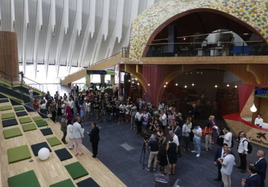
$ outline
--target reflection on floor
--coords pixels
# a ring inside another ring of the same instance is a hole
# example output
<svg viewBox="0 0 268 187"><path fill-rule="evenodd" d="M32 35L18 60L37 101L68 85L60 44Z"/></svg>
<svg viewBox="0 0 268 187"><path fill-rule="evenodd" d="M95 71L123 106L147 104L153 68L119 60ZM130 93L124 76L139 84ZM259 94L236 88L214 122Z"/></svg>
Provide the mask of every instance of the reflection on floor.
<svg viewBox="0 0 268 187"><path fill-rule="evenodd" d="M130 125L126 123L125 124L109 123L97 121L97 123L101 128L100 134L101 138L99 149L98 158L121 180L129 187L154 187L153 171L149 172L145 169L143 170L142 164L140 162L141 152L143 144L143 137L136 135L135 131L130 129ZM202 149L201 156L196 159L196 155L190 152L182 152L182 157L178 159L175 176L171 176L171 185L172 187L177 178L181 178L183 187L217 187L221 186L221 182L214 181L213 179L217 177L217 168L213 165L214 154L217 147L215 144L213 147L213 151L205 151L204 146L204 140L201 145ZM232 176L232 186L241 187L241 178L247 178L248 174L242 173L237 169L235 167ZM248 156L248 163L254 163L257 159L255 152L259 149L264 149L254 145L253 152L252 154ZM83 143L88 149L92 150L88 137L84 137ZM236 149L237 145L234 145L233 151L236 157L236 163L239 164L239 160ZM85 131L91 131L90 122L86 122L84 125ZM148 157L148 153L146 149L145 165L147 163ZM206 121L197 121L201 124L206 124ZM263 150L267 152L267 148ZM220 123L224 123L222 120Z"/></svg>

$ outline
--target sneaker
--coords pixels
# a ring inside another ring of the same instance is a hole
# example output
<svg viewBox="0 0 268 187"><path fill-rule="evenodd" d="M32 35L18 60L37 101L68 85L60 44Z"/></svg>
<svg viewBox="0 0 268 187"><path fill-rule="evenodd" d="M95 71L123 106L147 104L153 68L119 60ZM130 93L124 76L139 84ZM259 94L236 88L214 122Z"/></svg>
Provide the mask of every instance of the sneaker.
<svg viewBox="0 0 268 187"><path fill-rule="evenodd" d="M196 157L200 157L200 154L197 154Z"/></svg>
<svg viewBox="0 0 268 187"><path fill-rule="evenodd" d="M198 153L194 150L190 151L193 153Z"/></svg>
<svg viewBox="0 0 268 187"><path fill-rule="evenodd" d="M150 171L150 168L146 167L146 170L149 171Z"/></svg>

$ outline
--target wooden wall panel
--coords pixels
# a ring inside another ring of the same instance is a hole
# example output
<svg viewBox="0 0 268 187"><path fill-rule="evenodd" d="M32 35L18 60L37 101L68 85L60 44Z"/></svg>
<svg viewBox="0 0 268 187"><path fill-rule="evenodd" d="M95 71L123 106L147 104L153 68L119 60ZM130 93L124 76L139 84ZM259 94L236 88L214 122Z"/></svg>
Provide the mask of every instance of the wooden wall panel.
<svg viewBox="0 0 268 187"><path fill-rule="evenodd" d="M12 32L0 31L0 71L2 71L0 73L2 78L9 80L13 79L12 80L14 81L17 80L18 76L19 68L18 59L18 55L17 38L16 33ZM4 72L5 73L1 73L2 72Z"/></svg>

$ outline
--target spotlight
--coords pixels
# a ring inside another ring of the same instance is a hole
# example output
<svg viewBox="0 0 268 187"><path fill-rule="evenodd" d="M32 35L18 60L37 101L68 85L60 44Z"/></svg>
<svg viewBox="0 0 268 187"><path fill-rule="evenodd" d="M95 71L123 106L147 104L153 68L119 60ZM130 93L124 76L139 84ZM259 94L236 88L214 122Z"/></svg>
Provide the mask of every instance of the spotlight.
<svg viewBox="0 0 268 187"><path fill-rule="evenodd" d="M150 84L147 85L150 86Z"/></svg>
<svg viewBox="0 0 268 187"><path fill-rule="evenodd" d="M168 82L165 83L168 84Z"/></svg>
<svg viewBox="0 0 268 187"><path fill-rule="evenodd" d="M235 85L235 88L237 88L237 85Z"/></svg>
<svg viewBox="0 0 268 187"><path fill-rule="evenodd" d="M178 86L178 83L174 84L177 86Z"/></svg>
<svg viewBox="0 0 268 187"><path fill-rule="evenodd" d="M131 82L130 78L128 81L129 82Z"/></svg>
<svg viewBox="0 0 268 187"><path fill-rule="evenodd" d="M137 83L137 85L140 85L140 83Z"/></svg>
<svg viewBox="0 0 268 187"><path fill-rule="evenodd" d="M164 88L166 88L166 85L164 85Z"/></svg>
<svg viewBox="0 0 268 187"><path fill-rule="evenodd" d="M137 81L137 78L134 79Z"/></svg>
<svg viewBox="0 0 268 187"><path fill-rule="evenodd" d="M134 81L132 81L132 84L134 84Z"/></svg>
<svg viewBox="0 0 268 187"><path fill-rule="evenodd" d="M184 88L187 88L187 85L185 85Z"/></svg>
<svg viewBox="0 0 268 187"><path fill-rule="evenodd" d="M225 86L229 87L231 85L228 84Z"/></svg>
<svg viewBox="0 0 268 187"><path fill-rule="evenodd" d="M196 84L192 83L192 87L193 86Z"/></svg>
<svg viewBox="0 0 268 187"><path fill-rule="evenodd" d="M215 85L215 88L218 88L218 85Z"/></svg>

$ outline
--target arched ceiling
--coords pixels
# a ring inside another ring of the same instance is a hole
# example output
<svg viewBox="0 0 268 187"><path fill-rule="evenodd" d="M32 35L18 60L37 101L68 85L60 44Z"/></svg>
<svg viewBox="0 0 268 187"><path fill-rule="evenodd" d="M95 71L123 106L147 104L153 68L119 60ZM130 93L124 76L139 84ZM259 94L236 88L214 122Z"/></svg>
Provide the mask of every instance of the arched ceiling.
<svg viewBox="0 0 268 187"><path fill-rule="evenodd" d="M143 54L145 50L146 46L150 39L153 39L156 34L156 31L164 27L174 20L184 16L191 12L205 9L223 14L234 19L234 20L238 20L249 27L253 28L257 32L268 42L268 26L267 22L268 18L268 0L258 0L254 1L250 0L209 0L211 1L203 0L163 0L150 8L146 10L133 21L132 28L130 38L130 60L134 60L139 61Z"/></svg>
<svg viewBox="0 0 268 187"><path fill-rule="evenodd" d="M17 33L19 57L19 62L23 64L24 73L26 69L26 65L33 65L37 71L37 64L45 65L47 75L49 74L48 69L48 65L56 65L58 74L61 66L68 66L69 74L72 66L81 67L86 67L114 54L120 52L122 47L129 45L130 26L133 20L145 9L160 1L161 0L0 0L0 31L13 31Z"/></svg>

